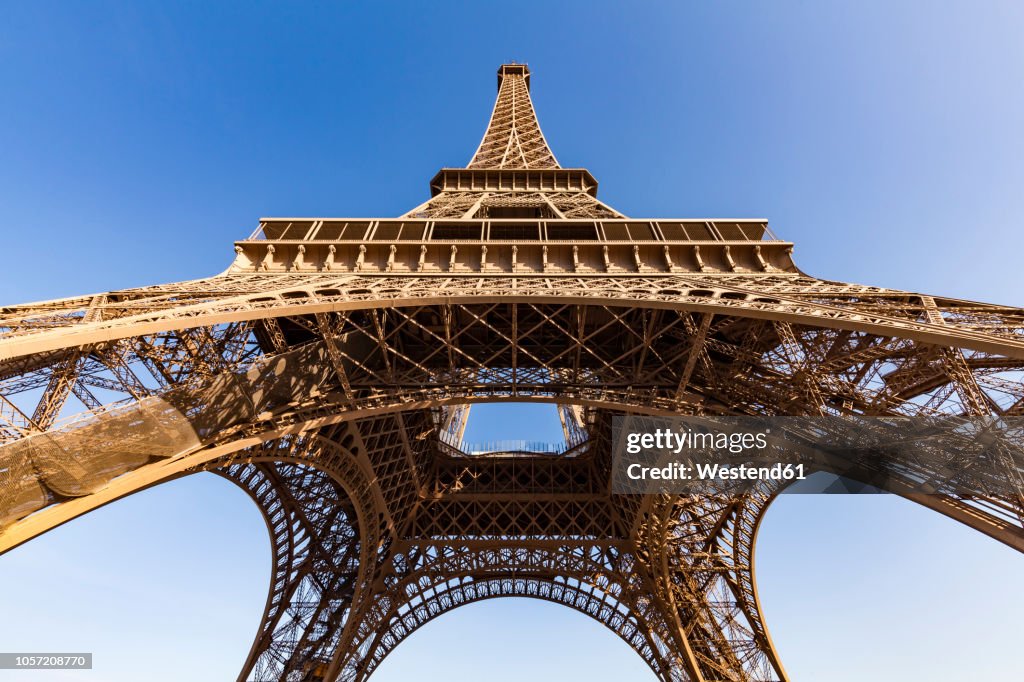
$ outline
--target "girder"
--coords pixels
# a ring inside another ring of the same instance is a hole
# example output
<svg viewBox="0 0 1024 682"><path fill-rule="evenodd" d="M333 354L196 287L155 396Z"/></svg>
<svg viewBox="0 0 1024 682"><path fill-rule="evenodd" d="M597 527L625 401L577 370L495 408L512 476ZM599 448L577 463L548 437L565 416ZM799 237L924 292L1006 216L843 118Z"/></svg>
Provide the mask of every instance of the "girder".
<svg viewBox="0 0 1024 682"><path fill-rule="evenodd" d="M139 290L126 291L107 307L99 320L87 321L79 308L56 313L28 308L4 308L0 320L0 371L7 370L9 362L30 354L191 328L327 312L466 302L500 301L510 303L545 302L657 308L730 315L873 333L937 345L949 345L1017 358L1024 357L1024 314L1020 309L952 300L941 302L945 325L928 320L920 295L858 286L829 284L797 275L743 275L716 277L672 276L627 279L527 278L508 280L490 277L464 278L430 277L390 279L386 277L311 275L240 275L208 279L192 293Z"/></svg>

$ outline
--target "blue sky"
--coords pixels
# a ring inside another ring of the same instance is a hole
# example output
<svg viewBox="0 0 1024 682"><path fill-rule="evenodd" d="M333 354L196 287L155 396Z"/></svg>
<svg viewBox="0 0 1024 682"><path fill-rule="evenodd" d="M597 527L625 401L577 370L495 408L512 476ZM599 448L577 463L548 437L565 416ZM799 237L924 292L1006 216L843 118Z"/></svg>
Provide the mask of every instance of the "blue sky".
<svg viewBox="0 0 1024 682"><path fill-rule="evenodd" d="M495 93L495 68L505 60L527 61L533 72L533 96L546 137L563 165L588 167L601 182L600 197L630 216L768 218L776 234L796 242L796 258L804 271L824 277L1021 306L1024 194L1024 6L1014 2L876 3L622 3L408 4L6 3L0 7L0 205L3 218L0 302L18 302L205 276L226 268L234 240L248 235L262 215L390 216L421 203L437 167L464 165L480 140ZM889 496L793 496L779 502L766 518L757 556L764 609L785 663L795 679L845 680L1002 678L1016 672L1023 557L946 519ZM0 679L137 680L228 679L241 664L263 605L270 561L264 525L243 494L213 476L196 476L112 505L0 558L0 650L93 650L94 672ZM502 601L467 607L430 624L395 651L374 679L479 679L482 666L497 663L496 679L650 679L639 660L616 638L573 611L535 602ZM478 439L557 437L553 415L524 408L517 414L479 410L471 423Z"/></svg>

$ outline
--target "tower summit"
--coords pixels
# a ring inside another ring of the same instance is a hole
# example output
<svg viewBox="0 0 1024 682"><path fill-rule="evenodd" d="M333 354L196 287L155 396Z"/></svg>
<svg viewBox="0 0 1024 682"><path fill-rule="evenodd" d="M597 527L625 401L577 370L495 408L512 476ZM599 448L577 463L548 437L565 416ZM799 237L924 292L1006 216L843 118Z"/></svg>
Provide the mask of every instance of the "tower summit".
<svg viewBox="0 0 1024 682"><path fill-rule="evenodd" d="M498 92L488 126L466 169L442 169L431 181L432 199L409 212L406 217L510 218L525 217L569 218L574 217L625 217L597 199L597 182L586 169L562 169L541 130L530 95L530 71L525 64L504 64L498 70Z"/></svg>
<svg viewBox="0 0 1024 682"><path fill-rule="evenodd" d="M364 681L411 632L458 606L495 597L534 597L565 605L605 624L639 654L661 681L788 680L765 625L755 589L753 547L763 512L787 483L764 481L740 495L616 494L611 485L612 418L617 415L784 415L847 417L965 416L999 418L1024 415L1024 309L818 279L796 268L790 243L775 238L764 219L628 218L598 199L596 180L584 169L561 168L544 137L530 98L528 67L507 63L498 70L498 96L486 131L467 168L439 170L423 203L398 218L308 217L263 218L253 235L236 243L229 269L209 278L0 308L0 553L74 518L146 487L209 470L245 489L264 515L271 538L273 574L265 610L238 680ZM919 463L883 470L847 463L841 473L888 488L1024 552L1024 495L991 485L954 490ZM558 405L567 447L558 455L526 451L465 453L461 438L470 405L503 400ZM1010 457L1002 466L1008 481L1020 481L1021 464ZM921 480L933 481L932 493L915 492Z"/></svg>
<svg viewBox="0 0 1024 682"><path fill-rule="evenodd" d="M541 130L530 96L530 73L527 65L505 64L498 69L498 94L486 132L468 167L485 169L504 168L535 169L560 167Z"/></svg>

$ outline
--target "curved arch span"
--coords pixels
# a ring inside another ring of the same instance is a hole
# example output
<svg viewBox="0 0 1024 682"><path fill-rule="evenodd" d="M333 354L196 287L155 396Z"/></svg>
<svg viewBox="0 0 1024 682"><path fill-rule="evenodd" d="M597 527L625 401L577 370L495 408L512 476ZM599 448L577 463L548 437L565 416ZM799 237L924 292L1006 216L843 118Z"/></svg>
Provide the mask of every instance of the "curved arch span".
<svg viewBox="0 0 1024 682"><path fill-rule="evenodd" d="M670 661L661 657L666 654L663 648L654 644L651 637L639 633L640 624L614 620L605 620L605 615L599 610L596 614L587 610L587 604L579 605L574 601L575 594L573 590L563 589L553 581L547 581L523 579L517 582L524 584L522 591L506 591L501 579L486 579L477 582L473 592L427 613L421 618L418 612L407 621L402 621L404 628L398 633L389 633L382 640L379 658L377 654L378 649L373 649L374 655L365 668L365 677L370 677L399 645L415 632L431 622L464 606L497 599L532 599L569 608L599 623L622 640L644 661L659 680L672 680L683 679Z"/></svg>
<svg viewBox="0 0 1024 682"><path fill-rule="evenodd" d="M267 291L271 276L262 275L254 293L231 293L202 297L198 303L182 302L172 309L157 304L151 312L128 312L113 319L69 322L77 310L62 310L63 326L43 331L23 331L0 339L0 360L194 327L281 317L392 308L413 308L422 306L508 304L556 304L657 309L716 314L878 334L943 346L950 345L1024 359L1024 341L1017 330L976 331L973 325L961 325L929 320L920 302L912 315L902 317L882 307L873 307L848 294L830 294L826 284L817 280L801 281L792 276L780 277L781 285L769 294L734 277L630 279L631 288L624 289L618 280L560 281L557 289L549 287L546 279L536 282L525 278L514 293L486 278L479 278L479 287L462 281L449 292L433 278L429 287L416 288L414 278L393 282L355 277L325 278L299 286L286 276L282 281L292 285ZM921 300L920 294L869 288L871 296ZM51 318L52 310L33 315L29 306L25 314L17 316L10 324L18 327L36 318ZM983 304L949 300L951 306L976 309ZM245 278L234 276L222 279L240 282Z"/></svg>
<svg viewBox="0 0 1024 682"><path fill-rule="evenodd" d="M29 513L0 531L0 555L62 524L116 500L187 473L189 469L203 466L209 462L273 440L365 418L458 403L475 403L508 401L570 404L608 407L641 414L672 415L671 411L629 401L625 396L618 400L583 399L549 396L493 396L481 395L443 399L429 398L414 391L409 395L398 395L392 403L338 411L337 406L301 411L297 414L283 414L273 423L257 421L236 429L238 435L227 441L193 445L117 476L95 491L81 496L71 497ZM1024 553L1024 535L1018 527L999 514L969 500L944 495L920 493L910 486L901 487L897 481L890 479L887 484L891 491L962 523Z"/></svg>

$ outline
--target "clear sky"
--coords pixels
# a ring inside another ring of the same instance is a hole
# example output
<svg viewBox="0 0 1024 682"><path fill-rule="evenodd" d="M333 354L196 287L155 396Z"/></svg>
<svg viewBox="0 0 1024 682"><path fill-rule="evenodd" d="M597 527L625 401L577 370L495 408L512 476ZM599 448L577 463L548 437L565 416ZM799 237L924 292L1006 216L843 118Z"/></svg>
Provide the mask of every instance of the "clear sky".
<svg viewBox="0 0 1024 682"><path fill-rule="evenodd" d="M234 240L248 235L264 215L391 216L425 200L428 180L439 167L464 165L480 139L494 98L496 66L510 59L529 63L540 123L562 165L588 167L601 182L600 197L628 215L640 217L767 217L776 233L795 242L800 267L813 275L1023 306L1021 265L1024 252L1024 6L1017 2L699 3L359 3L53 3L0 3L0 304L208 276L228 266ZM1019 614L1024 612L1024 557L976 533L892 496L788 496L768 513L757 549L763 610L794 680L1004 679L1019 676ZM90 673L4 675L0 680L232 680L246 653L264 603L271 556L263 522L244 494L210 474L147 491L78 520L0 558L0 650L93 650L97 668ZM376 680L460 680L491 679L652 679L638 658L602 627L568 609L531 601L503 600L462 608L413 634L382 666ZM470 439L557 438L553 413L525 407L515 413L477 409Z"/></svg>

